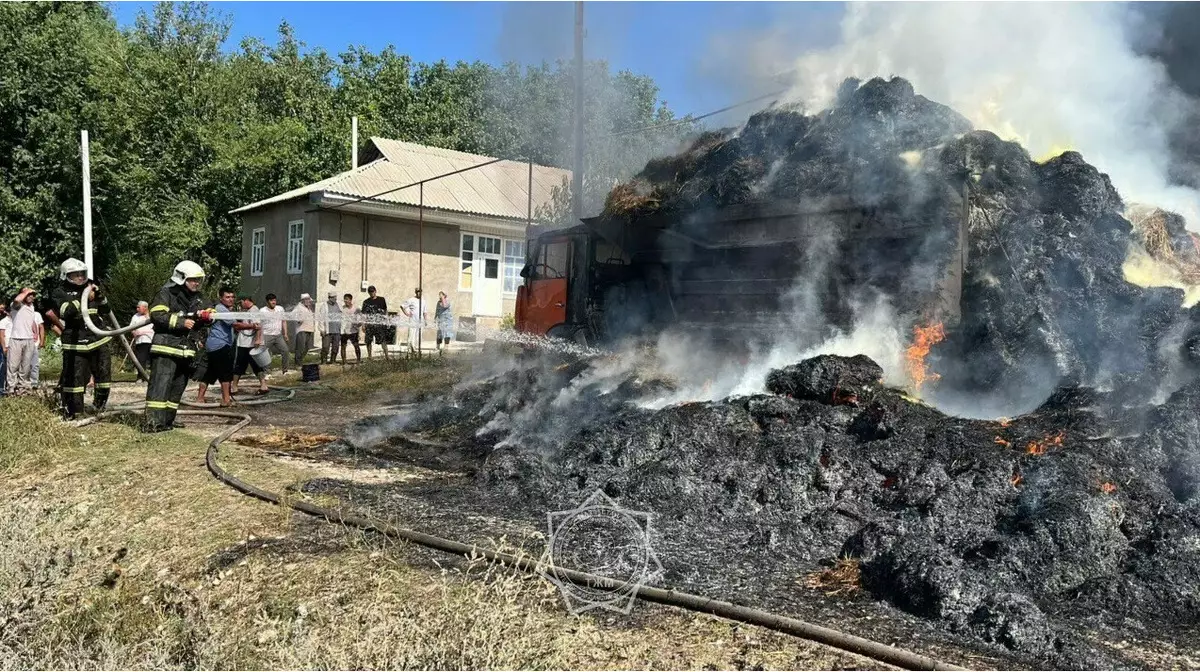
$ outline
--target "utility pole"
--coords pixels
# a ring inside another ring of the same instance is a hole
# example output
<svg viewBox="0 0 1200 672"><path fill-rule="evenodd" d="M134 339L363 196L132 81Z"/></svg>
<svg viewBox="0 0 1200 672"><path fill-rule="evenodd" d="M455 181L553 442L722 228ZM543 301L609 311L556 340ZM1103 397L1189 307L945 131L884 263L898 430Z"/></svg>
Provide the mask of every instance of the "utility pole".
<svg viewBox="0 0 1200 672"><path fill-rule="evenodd" d="M352 169L357 169L358 165L358 123L357 116L352 116Z"/></svg>
<svg viewBox="0 0 1200 672"><path fill-rule="evenodd" d="M583 183L584 161L583 120L584 64L583 59L584 17L584 3L579 0L575 4L575 32L574 36L575 54L574 130L574 148L572 184L574 218L577 220L583 217Z"/></svg>
<svg viewBox="0 0 1200 672"><path fill-rule="evenodd" d="M92 224L91 219L90 170L89 136L87 130L81 130L82 171L83 183L83 197L84 255L89 279L95 279L95 272L93 256Z"/></svg>

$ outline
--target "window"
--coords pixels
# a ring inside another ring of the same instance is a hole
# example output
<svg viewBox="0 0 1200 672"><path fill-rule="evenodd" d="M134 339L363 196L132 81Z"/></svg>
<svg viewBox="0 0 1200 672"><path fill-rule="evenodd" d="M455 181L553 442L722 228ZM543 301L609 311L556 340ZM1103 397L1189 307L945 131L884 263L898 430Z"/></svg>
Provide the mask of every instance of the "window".
<svg viewBox="0 0 1200 672"><path fill-rule="evenodd" d="M524 265L525 247L524 241L505 240L504 245L504 284L503 291L507 293L515 293L517 289L524 281L520 276L520 272Z"/></svg>
<svg viewBox="0 0 1200 672"><path fill-rule="evenodd" d="M498 279L499 275L499 260L490 258L485 260L485 270L484 277L488 279Z"/></svg>
<svg viewBox="0 0 1200 672"><path fill-rule="evenodd" d="M495 238L480 236L478 242L478 252L482 254L492 254L499 255L501 251L500 242L500 238Z"/></svg>
<svg viewBox="0 0 1200 672"><path fill-rule="evenodd" d="M462 234L460 279L459 289L463 291L470 291L472 288L473 275L474 241L474 236L466 234Z"/></svg>
<svg viewBox="0 0 1200 672"><path fill-rule="evenodd" d="M262 276L263 272L265 252L265 228L257 228L252 230L252 240L250 266L250 272L251 276Z"/></svg>
<svg viewBox="0 0 1200 672"><path fill-rule="evenodd" d="M295 220L288 223L287 266L287 274L298 274L302 273L302 260L304 236L304 224L303 220Z"/></svg>

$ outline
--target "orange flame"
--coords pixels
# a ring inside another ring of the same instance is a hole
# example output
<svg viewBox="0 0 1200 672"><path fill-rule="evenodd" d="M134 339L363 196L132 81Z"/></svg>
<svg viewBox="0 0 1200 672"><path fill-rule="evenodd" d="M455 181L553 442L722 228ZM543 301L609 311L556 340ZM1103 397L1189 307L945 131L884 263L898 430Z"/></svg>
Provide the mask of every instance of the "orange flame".
<svg viewBox="0 0 1200 672"><path fill-rule="evenodd" d="M926 327L913 326L914 337L913 342L907 349L905 354L906 368L913 386L913 392L918 393L925 382L933 382L940 378L939 374L927 372L925 360L933 345L944 340L945 336L943 324L939 322Z"/></svg>
<svg viewBox="0 0 1200 672"><path fill-rule="evenodd" d="M1011 419L1007 417L1001 417L997 419L997 421L1001 427L1008 427L1011 423Z"/></svg>
<svg viewBox="0 0 1200 672"><path fill-rule="evenodd" d="M1117 490L1117 486L1110 482L1105 482L1100 485L1100 489L1103 493L1107 494L1111 494Z"/></svg>
<svg viewBox="0 0 1200 672"><path fill-rule="evenodd" d="M1010 479L1010 483L1014 488L1020 485L1023 480L1022 475L1018 473L1014 473Z"/></svg>
<svg viewBox="0 0 1200 672"><path fill-rule="evenodd" d="M1006 440L999 436L994 437L994 443L1006 447L1011 447L1011 442Z"/></svg>
<svg viewBox="0 0 1200 672"><path fill-rule="evenodd" d="M1060 431L1053 435L1049 435L1045 438L1039 441L1030 441L1026 447L1026 452L1031 455L1043 455L1050 446L1061 446L1065 437L1064 432Z"/></svg>

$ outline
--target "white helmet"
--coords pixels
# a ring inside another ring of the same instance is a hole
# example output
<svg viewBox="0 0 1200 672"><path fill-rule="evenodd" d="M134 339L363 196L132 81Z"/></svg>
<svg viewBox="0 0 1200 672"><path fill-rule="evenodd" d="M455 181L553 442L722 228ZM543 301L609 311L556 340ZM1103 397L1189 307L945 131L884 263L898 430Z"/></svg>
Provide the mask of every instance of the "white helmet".
<svg viewBox="0 0 1200 672"><path fill-rule="evenodd" d="M204 270L197 264L191 261L181 261L174 269L171 280L178 285L183 285L187 279L196 278L203 279L205 276Z"/></svg>
<svg viewBox="0 0 1200 672"><path fill-rule="evenodd" d="M69 258L60 265L60 280L66 280L70 274L82 272L86 274L88 269L85 263L75 258Z"/></svg>

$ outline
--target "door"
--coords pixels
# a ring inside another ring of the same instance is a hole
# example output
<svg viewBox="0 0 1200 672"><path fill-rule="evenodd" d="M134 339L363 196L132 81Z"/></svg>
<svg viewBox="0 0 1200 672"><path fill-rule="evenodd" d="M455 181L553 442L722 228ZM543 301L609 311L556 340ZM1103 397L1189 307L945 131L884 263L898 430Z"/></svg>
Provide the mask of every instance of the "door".
<svg viewBox="0 0 1200 672"><path fill-rule="evenodd" d="M502 312L502 296L503 282L501 270L501 240L498 238L476 235L475 240L476 245L473 271L474 281L472 291L472 311L474 315L481 316L499 317Z"/></svg>

